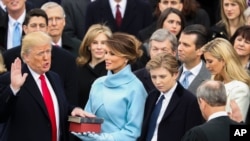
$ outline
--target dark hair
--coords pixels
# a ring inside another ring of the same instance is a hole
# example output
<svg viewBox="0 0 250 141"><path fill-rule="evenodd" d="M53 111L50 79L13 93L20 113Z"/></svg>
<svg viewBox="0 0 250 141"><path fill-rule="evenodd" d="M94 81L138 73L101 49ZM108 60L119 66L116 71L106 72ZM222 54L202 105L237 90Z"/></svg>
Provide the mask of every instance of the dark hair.
<svg viewBox="0 0 250 141"><path fill-rule="evenodd" d="M116 32L109 39L105 41L105 43L108 47L109 48L118 56L122 56L128 59L128 64L130 64L135 63L137 59L141 57L143 52L141 48L141 42L134 36L126 33Z"/></svg>
<svg viewBox="0 0 250 141"><path fill-rule="evenodd" d="M200 24L194 24L187 26L182 30L182 34L190 35L191 34L195 34L197 37L195 42L196 48L197 49L201 48L204 45L208 42L208 32L205 26L204 26Z"/></svg>
<svg viewBox="0 0 250 141"><path fill-rule="evenodd" d="M173 13L177 15L178 15L181 20L181 28L180 32L181 31L184 29L185 25L185 20L184 16L181 11L177 10L179 9L172 8L168 8L164 10L160 15L157 22L156 29L162 28L164 22L171 13ZM177 35L178 36L180 33Z"/></svg>
<svg viewBox="0 0 250 141"><path fill-rule="evenodd" d="M48 17L45 11L39 8L35 8L31 10L26 14L25 19L23 23L23 25L28 25L30 21L31 18L34 17L43 17L45 19L47 26L48 24Z"/></svg>
<svg viewBox="0 0 250 141"><path fill-rule="evenodd" d="M230 39L230 41L232 44L233 45L237 36L241 36L245 39L249 41L250 41L250 26L249 25L246 25L242 26L238 28Z"/></svg>
<svg viewBox="0 0 250 141"><path fill-rule="evenodd" d="M199 5L198 4L196 0L182 0L180 1L183 5L183 7L182 11L183 15L189 18L194 16L196 15L196 11L197 11Z"/></svg>

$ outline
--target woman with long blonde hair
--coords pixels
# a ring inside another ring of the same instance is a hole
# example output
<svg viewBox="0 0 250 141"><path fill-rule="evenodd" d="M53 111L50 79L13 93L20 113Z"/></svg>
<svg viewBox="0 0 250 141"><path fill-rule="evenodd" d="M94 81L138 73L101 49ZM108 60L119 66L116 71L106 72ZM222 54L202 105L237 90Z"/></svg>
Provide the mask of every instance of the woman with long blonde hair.
<svg viewBox="0 0 250 141"><path fill-rule="evenodd" d="M249 88L250 84L250 78L247 72L242 65L239 59L238 55L229 41L225 39L221 38L216 38L205 45L203 46L202 51L203 51L206 62L206 66L213 76L212 79L222 81L225 85L227 93L228 99L227 105L226 107L228 112L230 112L230 100L235 100L236 102L239 106L245 120L248 108L248 106L250 102L250 92Z"/></svg>
<svg viewBox="0 0 250 141"><path fill-rule="evenodd" d="M221 0L220 4L221 16L221 20L215 25L211 28L212 32L212 38L221 37L222 37L229 40L236 30L241 26L245 25L246 21L244 14L244 12L247 7L247 5L246 0Z"/></svg>
<svg viewBox="0 0 250 141"><path fill-rule="evenodd" d="M94 81L99 77L107 74L107 70L105 69L104 54L105 56L104 45L104 41L105 41L112 36L112 34L111 30L107 26L100 24L94 24L89 28L82 41L81 45L79 49L79 54L76 61L78 68L78 96L79 96L78 100L80 107L84 107L88 99L91 86Z"/></svg>

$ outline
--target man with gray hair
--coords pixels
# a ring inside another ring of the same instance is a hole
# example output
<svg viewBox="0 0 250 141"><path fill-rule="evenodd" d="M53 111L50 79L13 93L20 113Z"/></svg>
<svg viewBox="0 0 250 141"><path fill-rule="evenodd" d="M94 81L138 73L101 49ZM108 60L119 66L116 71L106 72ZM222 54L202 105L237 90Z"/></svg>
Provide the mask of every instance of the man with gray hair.
<svg viewBox="0 0 250 141"><path fill-rule="evenodd" d="M45 11L48 17L48 33L52 38L52 45L62 48L68 51L74 56L76 57L78 54L78 52L81 42L80 40L77 40L70 38L66 35L63 35L63 31L66 24L65 17L65 13L63 8L62 7L62 6L55 2L47 2L41 6L41 9Z"/></svg>
<svg viewBox="0 0 250 141"><path fill-rule="evenodd" d="M223 83L219 81L210 80L206 80L197 88L197 92L196 94L198 101L200 109L204 118L207 122L201 125L192 128L188 131L186 133L182 139L182 141L194 141L198 140L215 141L229 141L230 133L230 125L234 124L238 124L238 123L230 119L225 109L227 98L226 91Z"/></svg>
<svg viewBox="0 0 250 141"><path fill-rule="evenodd" d="M158 29L152 34L149 40L149 42L148 49L147 49L149 57L152 58L156 56L158 55L156 54L162 53L162 52L170 54L174 56L176 56L176 52L178 44L176 36L171 33L166 29ZM152 82L152 81L148 72L145 68L144 68L134 71L135 75L140 79L148 93L153 89L155 88L155 87Z"/></svg>

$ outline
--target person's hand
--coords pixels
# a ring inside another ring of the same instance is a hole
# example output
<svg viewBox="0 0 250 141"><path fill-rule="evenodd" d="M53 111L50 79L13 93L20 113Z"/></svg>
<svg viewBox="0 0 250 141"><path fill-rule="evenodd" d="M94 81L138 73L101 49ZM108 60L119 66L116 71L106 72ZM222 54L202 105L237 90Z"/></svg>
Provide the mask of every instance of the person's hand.
<svg viewBox="0 0 250 141"><path fill-rule="evenodd" d="M99 134L92 132L93 133L89 132L84 132L82 133L70 132L79 138L84 141L95 141L93 140L98 141L114 141L114 140L113 136L107 133L103 133Z"/></svg>
<svg viewBox="0 0 250 141"><path fill-rule="evenodd" d="M22 74L21 70L21 66L22 64L20 59L18 58L17 57L11 65L11 70L10 74L11 78L11 87L15 90L19 90L20 88L24 83L28 75L27 73Z"/></svg>
<svg viewBox="0 0 250 141"><path fill-rule="evenodd" d="M79 107L75 107L71 113L71 116L75 116L88 117L97 117L93 114L89 113L85 111L81 108Z"/></svg>
<svg viewBox="0 0 250 141"><path fill-rule="evenodd" d="M72 132L71 133L83 141L93 141L96 139L92 137L87 136L90 134L87 132L80 133Z"/></svg>
<svg viewBox="0 0 250 141"><path fill-rule="evenodd" d="M233 120L237 121L238 122L242 122L243 121L243 117L239 107L237 103L236 104L235 100L231 100L230 102L231 112L228 113L229 117Z"/></svg>

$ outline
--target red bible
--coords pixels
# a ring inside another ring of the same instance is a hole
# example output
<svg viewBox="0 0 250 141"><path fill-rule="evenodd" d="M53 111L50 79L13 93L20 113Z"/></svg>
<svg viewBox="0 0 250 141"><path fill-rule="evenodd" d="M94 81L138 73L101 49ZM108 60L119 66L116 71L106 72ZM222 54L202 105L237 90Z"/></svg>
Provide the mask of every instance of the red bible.
<svg viewBox="0 0 250 141"><path fill-rule="evenodd" d="M74 132L91 132L100 133L101 131L101 124L102 124L104 120L101 118L96 117L94 118L79 117L75 116L69 116L68 121L70 122L69 125L69 131Z"/></svg>

